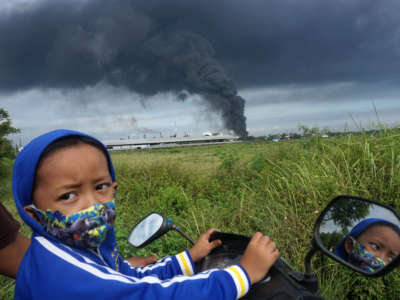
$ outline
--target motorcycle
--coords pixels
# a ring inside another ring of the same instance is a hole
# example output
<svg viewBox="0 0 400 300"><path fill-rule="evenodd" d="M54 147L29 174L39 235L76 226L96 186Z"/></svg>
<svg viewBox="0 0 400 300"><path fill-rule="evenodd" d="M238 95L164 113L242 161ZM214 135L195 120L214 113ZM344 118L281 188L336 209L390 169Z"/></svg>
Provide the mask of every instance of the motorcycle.
<svg viewBox="0 0 400 300"><path fill-rule="evenodd" d="M320 299L318 281L312 270L311 261L314 254L319 251L347 267L368 277L376 277L383 276L397 267L400 263L400 216L398 212L390 207L374 201L352 196L338 196L329 203L319 216L314 226L314 232L310 249L305 258L305 273L294 270L282 256L278 259L263 280L253 285L248 293L242 299L246 300L287 299ZM249 237L237 234L218 232L214 232L209 240L221 239L222 245L214 249L195 266L199 272L215 268L222 269L234 264L238 264L250 240ZM128 240L130 244L137 248L144 247L166 233L171 230L176 231L194 245L194 241L184 233L182 229L171 220L158 213L151 213L135 225L130 234ZM374 247L379 244L380 249L386 249L391 255L390 259L377 258L369 253L361 242L369 247L372 242ZM360 251L359 244L363 245Z"/></svg>

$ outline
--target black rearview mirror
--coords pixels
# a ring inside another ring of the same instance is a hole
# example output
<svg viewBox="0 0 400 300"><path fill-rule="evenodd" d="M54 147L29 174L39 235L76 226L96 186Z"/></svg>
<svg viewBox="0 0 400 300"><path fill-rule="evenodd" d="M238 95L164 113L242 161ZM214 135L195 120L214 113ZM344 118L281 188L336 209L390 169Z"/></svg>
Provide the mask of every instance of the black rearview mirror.
<svg viewBox="0 0 400 300"><path fill-rule="evenodd" d="M168 219L164 216L158 213L151 213L140 221L137 225L135 225L130 234L128 240L130 244L137 248L141 248L147 245L157 238L164 234L170 230L169 225Z"/></svg>
<svg viewBox="0 0 400 300"><path fill-rule="evenodd" d="M351 268L367 276L380 276L389 272L400 263L400 218L398 213L394 209L376 202L358 197L346 196L339 196L330 203L321 214L317 221L314 232L314 241L318 248L330 257Z"/></svg>

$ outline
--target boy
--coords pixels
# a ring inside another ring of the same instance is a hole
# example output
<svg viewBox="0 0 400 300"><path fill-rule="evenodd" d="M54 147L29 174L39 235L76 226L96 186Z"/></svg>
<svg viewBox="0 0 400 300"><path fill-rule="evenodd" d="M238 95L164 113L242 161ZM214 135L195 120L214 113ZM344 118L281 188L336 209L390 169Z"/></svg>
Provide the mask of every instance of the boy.
<svg viewBox="0 0 400 300"><path fill-rule="evenodd" d="M23 149L16 159L13 175L13 192L16 204L21 217L33 230L32 242L21 264L17 279L15 294L15 299L91 299L165 299L238 299L249 290L250 285L261 280L279 256L275 245L268 237L256 232L247 248L239 265L232 266L224 270L213 270L195 275L195 262L207 255L211 250L219 245L220 241L208 242L212 229L203 234L191 249L172 257L166 257L149 266L141 268L133 268L119 257L113 226L115 217L114 200L117 184L111 159L104 145L95 139L79 132L64 130L56 130L43 135L35 139Z"/></svg>
<svg viewBox="0 0 400 300"><path fill-rule="evenodd" d="M378 270L388 264L400 254L400 230L398 226L386 220L378 218L367 218L358 223L345 238L344 237L334 252L336 255L358 267L369 272L373 272Z"/></svg>
<svg viewBox="0 0 400 300"><path fill-rule="evenodd" d="M0 202L0 274L5 275L12 278L16 278L18 271L19 265L24 255L30 244L30 239L25 237L18 232L20 225L18 221L14 219L8 210ZM157 262L157 255L154 254L150 256L136 256L124 259L132 266L140 267Z"/></svg>

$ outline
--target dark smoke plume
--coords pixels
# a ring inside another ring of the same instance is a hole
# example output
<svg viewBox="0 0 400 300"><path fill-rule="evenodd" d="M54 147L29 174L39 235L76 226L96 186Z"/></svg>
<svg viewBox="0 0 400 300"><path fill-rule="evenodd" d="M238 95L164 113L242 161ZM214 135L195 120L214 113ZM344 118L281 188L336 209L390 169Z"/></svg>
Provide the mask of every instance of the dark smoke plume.
<svg viewBox="0 0 400 300"><path fill-rule="evenodd" d="M211 110L221 114L225 127L242 136L247 135L244 113L244 99L237 95L237 89L234 83L225 73L216 59L213 47L207 40L195 33L177 28L171 20L159 20L151 17L135 6L133 1L94 0L83 3L79 1L59 1L53 0L39 3L30 9L0 15L0 89L4 91L12 91L36 87L49 88L79 88L105 82L115 86L121 86L144 95L153 95L157 93L171 91L176 93L178 101L184 100L182 91L201 95Z"/></svg>

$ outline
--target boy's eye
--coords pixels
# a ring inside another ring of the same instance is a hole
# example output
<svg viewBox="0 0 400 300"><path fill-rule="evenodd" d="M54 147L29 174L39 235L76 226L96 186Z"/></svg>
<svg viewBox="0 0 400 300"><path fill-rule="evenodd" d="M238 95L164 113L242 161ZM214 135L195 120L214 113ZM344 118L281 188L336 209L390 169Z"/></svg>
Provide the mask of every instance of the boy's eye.
<svg viewBox="0 0 400 300"><path fill-rule="evenodd" d="M393 261L399 254L394 253L390 253L389 258L388 257L389 262Z"/></svg>
<svg viewBox="0 0 400 300"><path fill-rule="evenodd" d="M59 199L62 200L72 200L76 195L76 193L72 192L68 193L66 193L60 196Z"/></svg>
<svg viewBox="0 0 400 300"><path fill-rule="evenodd" d="M96 186L96 190L103 190L110 186L110 185L106 183L101 183L103 184L100 184Z"/></svg>
<svg viewBox="0 0 400 300"><path fill-rule="evenodd" d="M377 250L381 249L380 248L379 245L373 242L370 242L370 244L372 248L372 249Z"/></svg>

